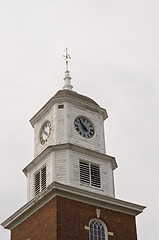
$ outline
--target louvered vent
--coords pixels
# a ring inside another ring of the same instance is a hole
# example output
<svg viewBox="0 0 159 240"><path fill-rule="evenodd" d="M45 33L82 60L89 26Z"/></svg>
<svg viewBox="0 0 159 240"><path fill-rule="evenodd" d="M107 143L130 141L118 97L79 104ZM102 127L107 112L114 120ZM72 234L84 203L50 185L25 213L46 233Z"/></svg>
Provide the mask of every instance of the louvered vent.
<svg viewBox="0 0 159 240"><path fill-rule="evenodd" d="M92 164L90 165L91 169L91 185L96 187L100 188L101 185L100 180L100 171L99 166L93 165Z"/></svg>
<svg viewBox="0 0 159 240"><path fill-rule="evenodd" d="M46 167L44 167L41 171L41 190L44 190L46 187Z"/></svg>
<svg viewBox="0 0 159 240"><path fill-rule="evenodd" d="M82 161L80 161L80 183L86 184L92 186L99 188L101 187L100 173L100 169L99 166L95 165L91 164L93 163L89 163Z"/></svg>
<svg viewBox="0 0 159 240"><path fill-rule="evenodd" d="M40 191L40 172L38 172L35 176L35 195L37 195Z"/></svg>
<svg viewBox="0 0 159 240"><path fill-rule="evenodd" d="M46 165L44 168L40 169L40 170L39 172L35 174L35 195L39 194L40 192L46 188Z"/></svg>
<svg viewBox="0 0 159 240"><path fill-rule="evenodd" d="M90 180L89 167L89 163L83 162L80 161L80 181L81 183L90 184Z"/></svg>

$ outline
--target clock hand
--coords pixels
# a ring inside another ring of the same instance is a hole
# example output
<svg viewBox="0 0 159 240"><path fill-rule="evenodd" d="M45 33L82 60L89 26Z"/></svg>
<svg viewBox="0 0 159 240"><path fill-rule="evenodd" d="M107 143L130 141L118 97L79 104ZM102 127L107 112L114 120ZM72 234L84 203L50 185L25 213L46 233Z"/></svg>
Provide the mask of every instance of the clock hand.
<svg viewBox="0 0 159 240"><path fill-rule="evenodd" d="M89 131L87 127L83 122L81 119L79 119L82 127L87 133Z"/></svg>
<svg viewBox="0 0 159 240"><path fill-rule="evenodd" d="M48 136L50 135L44 130L43 129L42 133Z"/></svg>

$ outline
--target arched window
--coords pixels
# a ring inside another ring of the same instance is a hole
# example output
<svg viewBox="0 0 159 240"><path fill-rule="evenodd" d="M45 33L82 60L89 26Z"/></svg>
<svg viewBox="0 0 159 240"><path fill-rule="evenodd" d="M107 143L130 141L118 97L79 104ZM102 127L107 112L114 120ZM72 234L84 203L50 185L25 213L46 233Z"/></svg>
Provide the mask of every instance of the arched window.
<svg viewBox="0 0 159 240"><path fill-rule="evenodd" d="M108 240L108 237L107 228L104 222L99 219L91 219L90 223L89 224L89 240Z"/></svg>

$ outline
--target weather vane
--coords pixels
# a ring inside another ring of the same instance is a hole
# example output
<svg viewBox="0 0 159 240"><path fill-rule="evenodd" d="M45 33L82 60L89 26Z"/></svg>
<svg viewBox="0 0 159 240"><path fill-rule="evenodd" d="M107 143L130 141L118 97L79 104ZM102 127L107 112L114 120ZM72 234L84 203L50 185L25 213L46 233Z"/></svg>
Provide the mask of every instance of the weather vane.
<svg viewBox="0 0 159 240"><path fill-rule="evenodd" d="M67 49L66 47L65 52L67 54L63 55L64 59L66 62L66 71L68 71L68 62L71 58L67 50Z"/></svg>

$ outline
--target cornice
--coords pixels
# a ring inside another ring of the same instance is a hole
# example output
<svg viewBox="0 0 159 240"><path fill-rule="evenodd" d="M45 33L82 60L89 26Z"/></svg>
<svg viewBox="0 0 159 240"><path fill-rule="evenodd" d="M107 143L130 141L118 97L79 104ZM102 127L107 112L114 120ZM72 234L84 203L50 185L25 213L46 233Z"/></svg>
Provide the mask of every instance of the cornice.
<svg viewBox="0 0 159 240"><path fill-rule="evenodd" d="M80 102L76 97L70 96L64 96L54 97L54 96L36 113L30 120L30 124L31 122L32 127L34 127L35 123L44 115L49 111L54 104L59 103L68 102L74 105L81 107L81 105L87 109L91 110L92 111L100 113L103 117L104 120L109 117L108 116L106 110L97 105L91 103L81 99Z"/></svg>
<svg viewBox="0 0 159 240"><path fill-rule="evenodd" d="M100 160L107 161L111 162L112 166L113 171L114 170L118 167L116 161L114 157L107 155L106 154L95 151L82 147L73 144L67 143L63 144L61 144L53 145L48 147L42 152L30 163L23 169L24 174L27 176L27 173L35 166L47 156L52 152L56 151L67 150L67 149L78 152L78 153L82 153L93 157L99 158Z"/></svg>
<svg viewBox="0 0 159 240"><path fill-rule="evenodd" d="M113 211L116 211L135 216L139 214L144 210L145 206L143 206L128 202L114 198L91 192L85 190L62 184L55 182L54 182L43 192L39 195L26 204L6 220L2 223L2 226L7 229L11 230L17 226L30 216L39 209L52 199L57 196L59 196L77 201L83 202L89 204L94 205L98 207L109 209Z"/></svg>

